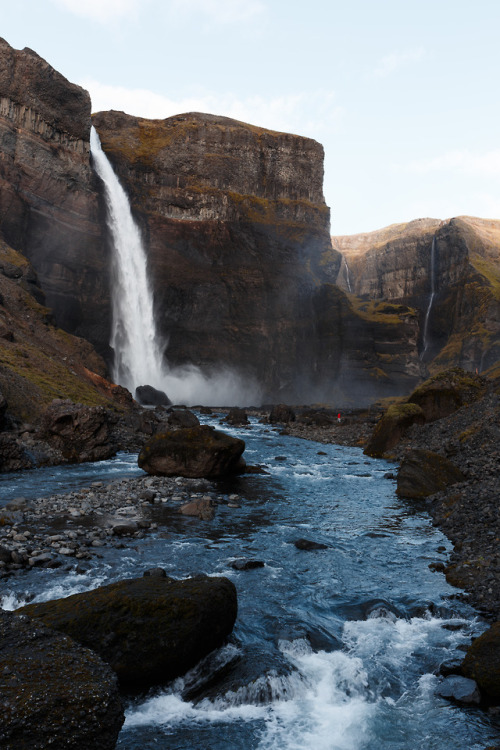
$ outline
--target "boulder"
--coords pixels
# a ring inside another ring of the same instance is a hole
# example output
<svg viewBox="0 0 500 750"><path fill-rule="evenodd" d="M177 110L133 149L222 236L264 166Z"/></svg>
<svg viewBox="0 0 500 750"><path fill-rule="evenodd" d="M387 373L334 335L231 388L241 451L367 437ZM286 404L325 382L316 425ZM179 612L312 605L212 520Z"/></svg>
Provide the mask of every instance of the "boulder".
<svg viewBox="0 0 500 750"><path fill-rule="evenodd" d="M116 452L116 448L111 439L111 415L103 406L92 407L74 403L68 400L55 400L47 408L42 416L40 434L51 446L59 450L67 461L77 463L102 460L112 457Z"/></svg>
<svg viewBox="0 0 500 750"><path fill-rule="evenodd" d="M116 675L94 652L77 644L67 636L49 629L39 622L31 622L29 618L8 612L0 612L0 692L2 703L0 727L0 746L9 750L27 750L50 747L72 750L110 750L115 747L124 718L123 709L118 691Z"/></svg>
<svg viewBox="0 0 500 750"><path fill-rule="evenodd" d="M168 406L172 404L172 402L164 392L149 385L145 385L143 386L138 386L135 391L135 398L141 405L148 406Z"/></svg>
<svg viewBox="0 0 500 750"><path fill-rule="evenodd" d="M398 472L396 494L402 497L414 499L425 498L438 492L453 484L464 481L465 477L459 469L448 459L436 453L421 449L413 449L404 457Z"/></svg>
<svg viewBox="0 0 500 750"><path fill-rule="evenodd" d="M6 432L0 433L0 472L10 472L33 468L34 463L23 447L18 443L16 434Z"/></svg>
<svg viewBox="0 0 500 750"><path fill-rule="evenodd" d="M26 605L20 611L52 628L68 635L81 644L91 648L115 670L121 683L133 687L144 687L167 682L185 673L211 651L221 646L232 630L237 612L236 588L227 578L201 576L180 580L164 577L149 576L110 584L91 591L48 602Z"/></svg>
<svg viewBox="0 0 500 750"><path fill-rule="evenodd" d="M301 413L298 417L298 421L310 426L323 427L328 427L337 422L337 417L330 411L323 409L310 409Z"/></svg>
<svg viewBox="0 0 500 750"><path fill-rule="evenodd" d="M231 409L226 416L223 421L231 425L236 426L248 425L249 421L246 413L244 409L235 407Z"/></svg>
<svg viewBox="0 0 500 750"><path fill-rule="evenodd" d="M463 675L476 681L484 697L496 705L500 704L500 622L496 622L484 633L472 642L466 653L461 669Z"/></svg>
<svg viewBox="0 0 500 750"><path fill-rule="evenodd" d="M480 693L477 685L475 681L458 675L450 675L443 680L437 688L435 692L439 696L459 703L468 705L480 703L481 699Z"/></svg>
<svg viewBox="0 0 500 750"><path fill-rule="evenodd" d="M392 448L398 443L410 426L414 424L424 424L426 420L424 413L419 405L412 403L405 403L401 404L392 404L378 422L364 451L365 454L374 457L380 457Z"/></svg>
<svg viewBox="0 0 500 750"><path fill-rule="evenodd" d="M197 517L201 520L212 520L215 515L215 505L211 498L200 498L191 501L181 506L179 510L180 513L187 516Z"/></svg>
<svg viewBox="0 0 500 750"><path fill-rule="evenodd" d="M204 425L200 425L191 428L163 431L147 441L139 455L138 463L141 468L150 474L168 476L173 476L217 478L242 471L243 466L241 460L245 445L244 441L233 437Z"/></svg>
<svg viewBox="0 0 500 750"><path fill-rule="evenodd" d="M296 548L300 550L310 551L317 550L323 550L328 548L328 545L304 538L300 538L293 542Z"/></svg>
<svg viewBox="0 0 500 750"><path fill-rule="evenodd" d="M200 424L199 420L195 414L189 410L177 408L178 409L171 409L168 414L167 418L167 422L170 427L188 428L196 426Z"/></svg>
<svg viewBox="0 0 500 750"><path fill-rule="evenodd" d="M269 421L271 424L282 423L287 423L295 421L296 417L295 413L293 409L287 405L283 404L279 404L272 407L269 417Z"/></svg>

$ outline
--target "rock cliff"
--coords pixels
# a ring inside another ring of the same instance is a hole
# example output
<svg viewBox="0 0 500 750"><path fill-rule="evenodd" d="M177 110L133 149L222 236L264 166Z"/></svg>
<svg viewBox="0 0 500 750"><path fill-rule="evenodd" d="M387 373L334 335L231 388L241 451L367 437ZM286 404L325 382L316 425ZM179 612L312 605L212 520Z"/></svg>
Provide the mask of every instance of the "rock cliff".
<svg viewBox="0 0 500 750"><path fill-rule="evenodd" d="M365 298L409 305L417 309L420 323L419 348L421 356L431 372L453 365L483 372L495 364L500 356L500 221L463 217L445 221L422 219L405 224L394 225L375 232L347 237L332 237L332 244L343 256L337 283L342 289Z"/></svg>
<svg viewBox="0 0 500 750"><path fill-rule="evenodd" d="M109 279L102 217L99 213L98 183L89 161L89 137L91 122L90 97L85 90L69 82L31 49L15 50L0 38L0 235L12 248L23 253L35 267L48 307L53 309L57 323L69 331L87 338L99 347L101 354L108 354L109 326Z"/></svg>

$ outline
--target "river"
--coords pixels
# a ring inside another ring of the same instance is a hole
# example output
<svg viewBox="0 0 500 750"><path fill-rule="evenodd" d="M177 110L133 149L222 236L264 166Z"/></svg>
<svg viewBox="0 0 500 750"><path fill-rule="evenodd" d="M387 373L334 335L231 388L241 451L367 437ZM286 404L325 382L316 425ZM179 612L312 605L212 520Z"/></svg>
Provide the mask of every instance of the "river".
<svg viewBox="0 0 500 750"><path fill-rule="evenodd" d="M104 548L82 576L72 569L34 570L3 582L2 607L13 608L33 596L39 601L80 591L123 577L139 576L146 569L160 565L173 577L201 573L231 577L238 591L239 612L234 632L228 644L185 677L145 695L127 697L126 720L117 745L122 750L158 748L199 750L375 750L379 748L390 750L481 750L500 741L500 729L494 718L476 708L462 709L434 695L439 664L462 653L462 646L486 627L479 617L429 564L444 559L451 546L420 506L396 498L393 481L383 477L394 465L365 457L359 449L319 444L286 436L254 421L250 429L223 427L246 440L246 462L266 465L267 475L244 475L219 486L222 495L239 494L237 502L219 504L214 521L204 521L180 516L174 508L153 506L152 512L159 525L158 531L124 549ZM84 482L140 473L133 457L122 456L95 466L47 468L33 473L46 494ZM26 475L0 477L0 492L5 497L26 494ZM265 567L236 572L230 564L239 557L262 561ZM297 550L293 542L301 537L328 545L323 550Z"/></svg>

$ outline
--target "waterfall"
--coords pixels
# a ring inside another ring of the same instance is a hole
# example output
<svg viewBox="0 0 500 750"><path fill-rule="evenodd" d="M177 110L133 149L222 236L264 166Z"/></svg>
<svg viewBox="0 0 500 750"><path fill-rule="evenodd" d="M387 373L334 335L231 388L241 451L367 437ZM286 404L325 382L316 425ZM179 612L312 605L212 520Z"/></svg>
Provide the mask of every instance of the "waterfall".
<svg viewBox="0 0 500 750"><path fill-rule="evenodd" d="M90 143L95 169L104 184L109 226L113 243L114 255L113 260L112 319L111 345L115 355L113 375L115 381L128 388L134 394L136 386L149 384L161 390L164 377L162 362L162 347L155 324L151 290L148 277L146 256L139 229L132 215L128 198L101 146L99 136L92 126Z"/></svg>
<svg viewBox="0 0 500 750"><path fill-rule="evenodd" d="M352 288L350 278L350 272L348 264L345 255L343 255L343 260L345 267L345 277L347 285L348 291L350 293L352 293Z"/></svg>
<svg viewBox="0 0 500 750"><path fill-rule="evenodd" d="M435 294L435 252L436 248L435 237L433 237L431 246L430 265L430 272L431 292L427 308L424 322L423 339L423 348L421 358L425 355L429 345L428 328L429 317L432 307Z"/></svg>
<svg viewBox="0 0 500 750"><path fill-rule="evenodd" d="M248 378L244 381L237 373L225 366L206 375L193 365L187 365L181 368L171 368L163 357L166 346L158 334L155 321L151 286L149 282L146 255L139 228L133 218L128 197L101 147L100 140L96 130L92 127L90 140L94 169L103 182L107 209L107 221L113 245L112 270L112 327L110 344L114 351L114 366L112 375L116 383L123 385L134 395L136 387L147 384L165 392L171 400L178 403L193 404L242 406L260 402L261 394L259 385Z"/></svg>

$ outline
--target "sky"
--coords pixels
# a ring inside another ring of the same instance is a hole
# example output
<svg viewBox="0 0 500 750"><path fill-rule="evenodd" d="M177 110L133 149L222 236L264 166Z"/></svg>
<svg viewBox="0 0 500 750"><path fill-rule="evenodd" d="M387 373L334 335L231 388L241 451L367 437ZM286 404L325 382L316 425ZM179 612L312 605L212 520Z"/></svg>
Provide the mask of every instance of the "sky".
<svg viewBox="0 0 500 750"><path fill-rule="evenodd" d="M93 111L116 109L143 117L162 118L191 111L223 115L264 127L311 137L323 144L325 151L324 195L331 210L331 233L337 235L364 232L422 217L445 219L461 214L500 219L500 0L295 0L0 0L0 34L14 48L31 47L69 80L85 87L91 94Z"/></svg>

